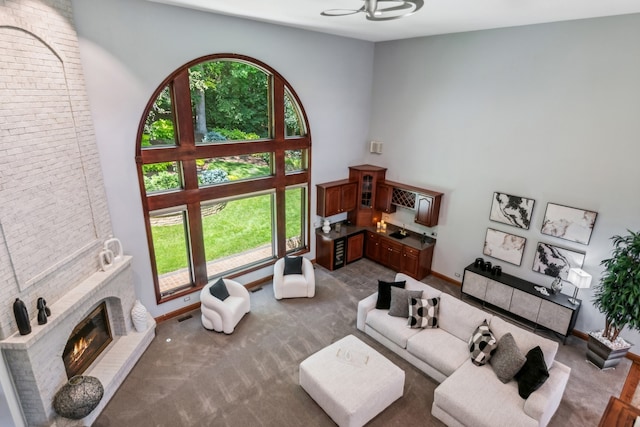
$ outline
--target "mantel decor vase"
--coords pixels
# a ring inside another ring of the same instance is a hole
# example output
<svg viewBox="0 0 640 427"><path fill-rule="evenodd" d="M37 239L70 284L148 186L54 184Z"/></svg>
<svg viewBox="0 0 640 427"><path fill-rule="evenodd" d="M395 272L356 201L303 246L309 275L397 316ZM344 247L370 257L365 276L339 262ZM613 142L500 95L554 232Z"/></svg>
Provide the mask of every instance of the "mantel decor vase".
<svg viewBox="0 0 640 427"><path fill-rule="evenodd" d="M325 219L323 224L322 231L325 233L329 233L331 230L330 221L327 219Z"/></svg>
<svg viewBox="0 0 640 427"><path fill-rule="evenodd" d="M23 301L16 297L13 307L14 314L19 331L21 335L28 335L31 331L31 326L27 309Z"/></svg>
<svg viewBox="0 0 640 427"><path fill-rule="evenodd" d="M131 311L131 316L134 327L137 332L142 332L146 331L147 327L147 310L144 305L142 305L140 301L136 300L133 307Z"/></svg>
<svg viewBox="0 0 640 427"><path fill-rule="evenodd" d="M75 420L79 420L85 417L97 407L104 394L104 388L98 378L87 376L74 376L64 385L60 389L54 396L53 407L56 413L63 417Z"/></svg>

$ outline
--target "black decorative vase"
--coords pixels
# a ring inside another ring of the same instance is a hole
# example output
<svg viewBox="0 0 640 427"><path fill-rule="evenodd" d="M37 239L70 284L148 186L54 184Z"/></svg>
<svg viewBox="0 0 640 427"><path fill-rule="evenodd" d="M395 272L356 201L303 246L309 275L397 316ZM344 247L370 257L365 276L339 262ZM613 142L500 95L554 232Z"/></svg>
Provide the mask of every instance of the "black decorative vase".
<svg viewBox="0 0 640 427"><path fill-rule="evenodd" d="M73 376L65 385L60 388L54 397L53 403L53 407L57 414L66 418L77 420L84 418L97 407L104 394L104 389L98 378L90 376Z"/></svg>
<svg viewBox="0 0 640 427"><path fill-rule="evenodd" d="M484 259L479 257L480 258L476 258L474 263L474 267L478 268L482 268L484 264Z"/></svg>
<svg viewBox="0 0 640 427"><path fill-rule="evenodd" d="M37 299L38 316L37 314L38 324L41 325L46 324L48 320L47 318L48 316L47 312L46 301L41 297Z"/></svg>
<svg viewBox="0 0 640 427"><path fill-rule="evenodd" d="M26 335L31 333L31 326L27 309L23 301L16 297L13 307L14 314L19 331L21 335Z"/></svg>

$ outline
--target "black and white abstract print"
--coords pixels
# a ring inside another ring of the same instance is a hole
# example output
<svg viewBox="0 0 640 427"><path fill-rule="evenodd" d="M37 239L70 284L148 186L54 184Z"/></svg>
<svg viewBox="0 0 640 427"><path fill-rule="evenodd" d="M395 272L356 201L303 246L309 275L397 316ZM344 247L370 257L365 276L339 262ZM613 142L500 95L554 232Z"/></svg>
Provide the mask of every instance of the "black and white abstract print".
<svg viewBox="0 0 640 427"><path fill-rule="evenodd" d="M559 247L549 244L539 242L537 246L533 264L533 271L535 271L553 277L559 277L564 280L567 280L569 269L574 267L581 268L586 254Z"/></svg>
<svg viewBox="0 0 640 427"><path fill-rule="evenodd" d="M534 203L533 199L510 195L498 192L494 192L490 215L490 220L510 225L524 229L529 229L533 210Z"/></svg>
<svg viewBox="0 0 640 427"><path fill-rule="evenodd" d="M541 231L544 234L583 244L588 244L591 236L597 215L596 212L559 205L558 204L548 203Z"/></svg>
<svg viewBox="0 0 640 427"><path fill-rule="evenodd" d="M486 234L483 252L484 254L519 266L521 263L525 245L526 239L522 237L500 231L494 229L488 228Z"/></svg>

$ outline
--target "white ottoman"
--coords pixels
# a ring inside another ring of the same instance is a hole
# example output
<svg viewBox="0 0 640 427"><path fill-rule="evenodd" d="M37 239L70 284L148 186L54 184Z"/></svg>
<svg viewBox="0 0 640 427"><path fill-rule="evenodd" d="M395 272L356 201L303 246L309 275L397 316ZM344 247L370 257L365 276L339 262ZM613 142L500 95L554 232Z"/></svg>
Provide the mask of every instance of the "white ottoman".
<svg viewBox="0 0 640 427"><path fill-rule="evenodd" d="M405 372L353 335L349 335L310 356L300 364L299 375L299 382L302 387L327 414L341 427L361 427L403 395Z"/></svg>

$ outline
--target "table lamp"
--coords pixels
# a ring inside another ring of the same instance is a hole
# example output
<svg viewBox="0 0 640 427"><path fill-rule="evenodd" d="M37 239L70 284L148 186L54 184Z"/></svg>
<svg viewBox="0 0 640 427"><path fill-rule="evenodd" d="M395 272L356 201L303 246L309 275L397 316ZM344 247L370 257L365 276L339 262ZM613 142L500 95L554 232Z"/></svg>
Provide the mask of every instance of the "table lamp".
<svg viewBox="0 0 640 427"><path fill-rule="evenodd" d="M573 297L568 299L571 304L575 305L579 305L581 302L576 299L579 289L585 288L589 288L592 278L592 276L583 270L579 268L570 268L567 279L568 282L575 286Z"/></svg>

